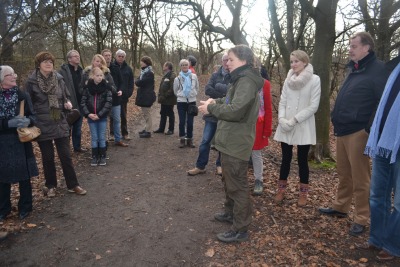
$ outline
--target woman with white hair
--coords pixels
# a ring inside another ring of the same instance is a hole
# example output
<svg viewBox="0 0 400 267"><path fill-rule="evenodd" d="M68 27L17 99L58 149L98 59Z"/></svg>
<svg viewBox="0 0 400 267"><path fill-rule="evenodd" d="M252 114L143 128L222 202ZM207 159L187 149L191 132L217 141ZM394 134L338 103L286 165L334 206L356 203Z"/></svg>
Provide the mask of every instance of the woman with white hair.
<svg viewBox="0 0 400 267"><path fill-rule="evenodd" d="M19 141L17 130L18 127L26 127L34 123L34 119L32 105L29 96L19 89L16 83L17 75L10 66L0 66L0 150L2 155L0 159L0 221L4 220L12 210L10 197L11 193L11 183L19 183L19 195L18 208L19 218L22 219L29 215L32 210L32 196L31 177L38 175L38 170L31 142L27 142L23 143ZM25 116L20 116L20 103L25 100L24 111ZM0 231L0 240L2 235Z"/></svg>
<svg viewBox="0 0 400 267"><path fill-rule="evenodd" d="M193 144L193 126L194 116L188 113L189 107L191 105L196 105L196 100L197 94L199 90L199 83L197 77L189 68L189 61L186 59L182 59L179 64L181 69L178 76L174 79L174 93L177 97L177 107L179 118L179 126L180 148L187 146L192 148L196 147Z"/></svg>

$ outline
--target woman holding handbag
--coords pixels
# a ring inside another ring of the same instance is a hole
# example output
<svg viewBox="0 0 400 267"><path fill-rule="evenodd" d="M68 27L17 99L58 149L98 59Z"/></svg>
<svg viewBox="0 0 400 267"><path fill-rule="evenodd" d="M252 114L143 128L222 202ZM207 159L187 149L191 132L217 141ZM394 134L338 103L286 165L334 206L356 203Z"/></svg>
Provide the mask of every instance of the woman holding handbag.
<svg viewBox="0 0 400 267"><path fill-rule="evenodd" d="M18 139L17 127L26 127L33 124L34 120L33 111L32 111L29 97L17 87L16 83L17 75L10 66L0 66L0 150L2 154L0 158L0 221L4 220L11 211L11 201L10 199L12 183L19 183L19 190L20 196L18 204L19 219L23 219L29 215L32 210L32 190L30 178L38 175L38 170L31 142L23 143ZM20 116L20 102L28 102L24 107L23 112L28 116Z"/></svg>
<svg viewBox="0 0 400 267"><path fill-rule="evenodd" d="M56 195L57 181L55 162L54 143L58 154L67 186L68 192L75 193L79 195L84 195L88 192L79 185L70 154L69 132L69 128L64 111L72 108L72 104L69 100L69 92L65 85L62 76L54 70L54 66L55 58L50 52L40 52L35 57L35 64L36 68L29 77L26 84L25 89L32 99L33 107L37 117L36 124L41 130L41 134L37 139L42 156L42 162L46 182L45 183L44 193L49 197L53 197Z"/></svg>
<svg viewBox="0 0 400 267"><path fill-rule="evenodd" d="M196 106L196 100L197 94L199 90L199 83L196 74L192 73L189 67L189 61L186 59L182 59L180 62L180 66L181 70L176 78L175 78L173 87L175 95L177 96L177 107L179 118L179 126L180 148L187 146L192 148L196 147L193 144L193 128L194 114L189 113L189 107L192 105Z"/></svg>

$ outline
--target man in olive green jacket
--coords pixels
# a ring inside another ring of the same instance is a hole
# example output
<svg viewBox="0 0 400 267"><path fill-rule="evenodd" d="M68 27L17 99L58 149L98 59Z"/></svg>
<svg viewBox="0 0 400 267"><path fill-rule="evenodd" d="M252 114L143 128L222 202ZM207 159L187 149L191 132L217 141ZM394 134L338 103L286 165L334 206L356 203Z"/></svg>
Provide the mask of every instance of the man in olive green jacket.
<svg viewBox="0 0 400 267"><path fill-rule="evenodd" d="M211 114L218 119L218 123L215 138L215 148L221 152L222 172L226 196L224 213L216 213L214 217L217 221L233 223L232 230L216 235L219 240L225 242L240 242L248 240L248 228L251 222L252 212L252 207L247 177L247 168L255 138L255 126L258 115L260 102L259 97L259 91L263 86L264 81L260 76L257 70L253 69L254 56L250 48L243 45L239 45L232 48L228 51L228 67L231 78L226 97L218 99L210 99L206 101L201 101L200 112L207 114Z"/></svg>

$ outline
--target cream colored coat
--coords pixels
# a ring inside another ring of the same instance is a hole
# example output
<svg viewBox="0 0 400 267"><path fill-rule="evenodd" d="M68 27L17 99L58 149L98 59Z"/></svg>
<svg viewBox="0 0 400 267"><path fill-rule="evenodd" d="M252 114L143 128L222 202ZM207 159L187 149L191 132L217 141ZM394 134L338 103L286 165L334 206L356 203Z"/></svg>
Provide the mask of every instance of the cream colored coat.
<svg viewBox="0 0 400 267"><path fill-rule="evenodd" d="M274 140L292 145L316 145L316 136L315 119L314 115L318 109L321 91L320 80L319 76L313 74L313 68L311 64L308 64L304 70L297 76L292 70L290 70L284 84L279 104L278 118L285 118L289 120L294 117L297 121L297 122L291 131L285 131L279 123L274 136Z"/></svg>

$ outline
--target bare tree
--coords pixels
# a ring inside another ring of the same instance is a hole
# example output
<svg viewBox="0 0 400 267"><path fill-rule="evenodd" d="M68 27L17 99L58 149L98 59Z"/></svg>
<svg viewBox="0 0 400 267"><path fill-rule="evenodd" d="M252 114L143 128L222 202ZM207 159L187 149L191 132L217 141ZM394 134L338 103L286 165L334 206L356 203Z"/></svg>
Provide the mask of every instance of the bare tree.
<svg viewBox="0 0 400 267"><path fill-rule="evenodd" d="M205 12L204 5L200 1L190 0L186 1L164 0L156 0L159 2L163 2L170 3L176 5L186 6L190 7L195 11L196 15L190 21L200 20L203 24L204 29L210 32L218 34L229 40L234 44L244 44L248 45L246 38L246 34L242 26L242 10L244 6L243 0L223 0L228 8L228 9L231 14L232 18L230 23L223 23L224 20L221 18L215 10L220 10L220 6L215 6L217 5L216 1L208 1L209 13ZM214 18L217 18L218 24L215 23ZM224 26L229 24L229 27Z"/></svg>

